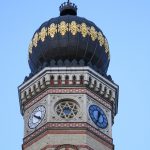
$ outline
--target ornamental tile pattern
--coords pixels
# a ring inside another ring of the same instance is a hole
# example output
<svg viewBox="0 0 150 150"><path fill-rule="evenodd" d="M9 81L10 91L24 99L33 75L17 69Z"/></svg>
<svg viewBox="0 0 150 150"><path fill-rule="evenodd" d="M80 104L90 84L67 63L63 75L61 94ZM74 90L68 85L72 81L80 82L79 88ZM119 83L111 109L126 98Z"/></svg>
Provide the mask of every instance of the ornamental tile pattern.
<svg viewBox="0 0 150 150"><path fill-rule="evenodd" d="M112 106L109 102L105 101L101 98L96 95L87 89L77 88L69 88L71 89L67 88L69 89L49 89L41 94L36 98L31 101L28 102L24 107L25 110L32 106L33 105L37 102L39 101L47 95L50 94L68 94L66 93L71 94L87 94L102 104L106 107L110 109L111 110L112 110Z"/></svg>
<svg viewBox="0 0 150 150"><path fill-rule="evenodd" d="M28 136L24 138L24 144L28 144L27 143L32 141L32 139L34 143L34 141L38 135L42 135L42 132L43 134L46 130L48 133L46 134L87 134L92 137L99 141L100 139L101 141L101 142L105 143L110 144L109 146L111 147L113 142L112 138L109 137L100 131L90 125L86 123L48 123L46 124L39 129L34 132ZM79 130L74 130L77 128L83 128ZM66 130L66 128L68 128L71 130ZM59 129L62 128L61 130ZM62 129L64 128L65 130ZM54 129L56 130L53 130Z"/></svg>

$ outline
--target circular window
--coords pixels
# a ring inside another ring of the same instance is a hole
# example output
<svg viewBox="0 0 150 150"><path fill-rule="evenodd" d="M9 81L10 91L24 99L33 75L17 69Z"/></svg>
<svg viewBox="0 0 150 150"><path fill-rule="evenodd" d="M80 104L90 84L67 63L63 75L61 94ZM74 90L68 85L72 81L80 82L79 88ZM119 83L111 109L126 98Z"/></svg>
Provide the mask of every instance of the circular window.
<svg viewBox="0 0 150 150"><path fill-rule="evenodd" d="M65 100L58 102L55 107L55 110L58 116L62 117L60 118L69 119L73 118L78 114L79 110L79 106L75 101L71 100Z"/></svg>

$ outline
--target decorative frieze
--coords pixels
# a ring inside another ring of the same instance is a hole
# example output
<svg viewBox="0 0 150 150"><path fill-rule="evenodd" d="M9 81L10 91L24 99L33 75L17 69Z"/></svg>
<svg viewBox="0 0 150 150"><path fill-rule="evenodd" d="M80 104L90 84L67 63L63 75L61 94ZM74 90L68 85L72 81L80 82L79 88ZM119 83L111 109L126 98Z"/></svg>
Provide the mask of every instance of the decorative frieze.
<svg viewBox="0 0 150 150"><path fill-rule="evenodd" d="M67 75L63 74L57 75L58 74L54 74L42 78L41 80L34 83L29 87L21 92L21 95L22 103L26 102L30 99L35 96L35 92L36 93L42 92L45 88L50 87L64 87L68 86L71 87L75 85L81 87L81 86L89 88L93 91L105 98L109 100L110 101L114 101L115 99L115 90L110 87L102 82L97 80L98 79L94 79L94 77L90 77L88 74L89 78L85 79L84 76L84 75L77 74L75 75ZM65 78L68 77L68 79Z"/></svg>
<svg viewBox="0 0 150 150"><path fill-rule="evenodd" d="M111 111L112 109L112 105L108 102L104 100L97 95L96 95L87 89L85 88L67 88L59 89L61 88L57 89L56 88L54 89L49 89L46 91L42 93L37 97L34 99L31 100L33 101L30 101L27 103L26 104L24 107L24 110L28 109L30 107L39 101L44 97L49 94L68 94L66 93L71 94L87 94L92 97L96 100L102 104L106 107L110 109Z"/></svg>
<svg viewBox="0 0 150 150"><path fill-rule="evenodd" d="M105 141L110 144L112 144L113 141L112 138L109 137L95 128L90 125L86 123L47 123L47 124L43 126L39 129L34 132L28 136L24 138L24 142L25 144L32 140L33 140L40 134L44 133L45 131L49 131L49 134L59 134L57 133L62 134L84 134L86 133L86 135L88 130L89 131L89 135L91 136L96 135L95 139L101 139ZM66 130L66 128L68 128L71 130ZM80 128L80 130L75 130L79 128ZM85 132L83 131L87 131Z"/></svg>
<svg viewBox="0 0 150 150"><path fill-rule="evenodd" d="M99 77L88 71L74 71L76 72L68 71L50 71L49 73L48 69L44 74L38 75L33 81L32 79L27 82L30 82L26 85L20 87L22 88L19 88L20 98L20 104L22 112L23 113L25 109L29 107L48 94L55 93L59 94L60 93L83 93L87 94L92 97L98 101L102 104L110 109L114 108L113 109L114 114L116 113L117 101L117 96L116 94L118 89L116 85L114 86L111 85L107 82L106 82Z"/></svg>

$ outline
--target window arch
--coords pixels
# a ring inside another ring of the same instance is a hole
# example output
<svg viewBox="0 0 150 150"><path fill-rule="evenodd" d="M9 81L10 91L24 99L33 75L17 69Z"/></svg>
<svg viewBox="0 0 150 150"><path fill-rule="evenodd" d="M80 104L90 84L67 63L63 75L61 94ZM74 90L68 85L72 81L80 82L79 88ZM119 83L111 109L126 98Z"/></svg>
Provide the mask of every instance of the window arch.
<svg viewBox="0 0 150 150"><path fill-rule="evenodd" d="M69 83L69 76L67 74L65 77L65 85L68 85Z"/></svg>
<svg viewBox="0 0 150 150"><path fill-rule="evenodd" d="M24 98L27 98L27 92L25 90L24 95L23 93Z"/></svg>
<svg viewBox="0 0 150 150"><path fill-rule="evenodd" d="M72 83L75 84L76 84L76 78L75 74L72 78Z"/></svg>
<svg viewBox="0 0 150 150"><path fill-rule="evenodd" d="M40 81L38 81L38 87L40 90L41 86Z"/></svg>
<svg viewBox="0 0 150 150"><path fill-rule="evenodd" d="M42 80L42 81L44 85L46 84L46 80L44 76Z"/></svg>
<svg viewBox="0 0 150 150"><path fill-rule="evenodd" d="M84 76L82 74L80 77L80 84L84 84Z"/></svg>
<svg viewBox="0 0 150 150"><path fill-rule="evenodd" d="M53 86L54 84L54 76L52 76L54 75L50 76L50 85Z"/></svg>
<svg viewBox="0 0 150 150"><path fill-rule="evenodd" d="M95 79L94 83L94 87L95 89L97 85L97 81Z"/></svg>
<svg viewBox="0 0 150 150"><path fill-rule="evenodd" d="M58 79L58 85L61 86L62 84L62 78L59 74Z"/></svg>
<svg viewBox="0 0 150 150"><path fill-rule="evenodd" d="M36 92L36 85L34 83L33 87L33 91Z"/></svg>
<svg viewBox="0 0 150 150"><path fill-rule="evenodd" d="M89 86L92 82L92 80L90 76L89 79Z"/></svg>

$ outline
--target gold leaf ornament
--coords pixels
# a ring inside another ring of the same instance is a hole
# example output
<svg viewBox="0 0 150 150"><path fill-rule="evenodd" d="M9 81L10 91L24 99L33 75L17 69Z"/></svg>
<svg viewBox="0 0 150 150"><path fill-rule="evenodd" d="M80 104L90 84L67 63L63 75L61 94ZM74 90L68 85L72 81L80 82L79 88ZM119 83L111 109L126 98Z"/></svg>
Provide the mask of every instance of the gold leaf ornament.
<svg viewBox="0 0 150 150"><path fill-rule="evenodd" d="M58 30L62 36L64 36L68 30L68 23L65 23L63 20L58 26Z"/></svg>
<svg viewBox="0 0 150 150"><path fill-rule="evenodd" d="M39 37L43 43L45 39L45 38L47 35L47 28L43 27L41 30L41 32L39 33Z"/></svg>
<svg viewBox="0 0 150 150"><path fill-rule="evenodd" d="M86 24L84 23L82 23L80 27L81 33L84 38L86 37L88 33L88 29Z"/></svg>
<svg viewBox="0 0 150 150"><path fill-rule="evenodd" d="M104 36L101 31L96 31L95 27L93 26L89 26L85 23L78 24L76 21L72 21L71 23L67 23L64 21L62 21L58 24L52 23L48 28L44 27L43 27L39 33L35 33L35 34L29 46L28 52L29 50L29 55L33 53L32 52L33 47L37 47L39 41L40 39L43 43L44 42L46 37L49 36L53 39L58 32L63 36L69 31L72 35L76 35L78 32L81 33L82 37L84 38L88 36L88 35L90 36L92 41L98 40L100 46L104 46L105 50L106 55L107 53L108 58L110 58L110 55L108 42L106 38Z"/></svg>
<svg viewBox="0 0 150 150"><path fill-rule="evenodd" d="M35 33L34 37L32 42L34 47L37 47L38 39L39 41L38 33Z"/></svg>
<svg viewBox="0 0 150 150"><path fill-rule="evenodd" d="M97 38L97 32L93 26L90 28L90 33L92 41L95 41Z"/></svg>
<svg viewBox="0 0 150 150"><path fill-rule="evenodd" d="M98 40L100 44L100 46L104 45L105 40L104 37L101 32L98 32Z"/></svg>
<svg viewBox="0 0 150 150"><path fill-rule="evenodd" d="M105 42L104 45L106 54L107 53L109 53L109 47L107 39L105 37Z"/></svg>
<svg viewBox="0 0 150 150"><path fill-rule="evenodd" d="M32 54L32 46L33 48L32 40L29 45L28 51L29 49L29 54Z"/></svg>
<svg viewBox="0 0 150 150"><path fill-rule="evenodd" d="M108 56L108 59L110 59L110 55L109 46L107 39L105 37L105 44L104 42L105 51Z"/></svg>
<svg viewBox="0 0 150 150"><path fill-rule="evenodd" d="M108 54L108 58L110 61L110 51Z"/></svg>
<svg viewBox="0 0 150 150"><path fill-rule="evenodd" d="M73 34L71 35L76 35L79 29L78 26L80 25L76 25L78 24L74 21L72 21L70 25L69 25L71 33Z"/></svg>
<svg viewBox="0 0 150 150"><path fill-rule="evenodd" d="M57 24L56 26L53 22L48 29L48 36L49 34L51 38L55 38L54 37L57 32Z"/></svg>

